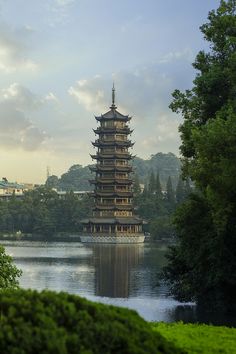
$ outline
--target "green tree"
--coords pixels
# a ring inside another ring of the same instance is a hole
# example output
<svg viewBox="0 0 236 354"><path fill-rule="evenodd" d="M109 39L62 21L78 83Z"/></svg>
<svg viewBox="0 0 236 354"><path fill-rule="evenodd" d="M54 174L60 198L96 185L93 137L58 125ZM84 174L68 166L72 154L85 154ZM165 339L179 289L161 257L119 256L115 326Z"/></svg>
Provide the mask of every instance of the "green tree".
<svg viewBox="0 0 236 354"><path fill-rule="evenodd" d="M163 196L162 195L162 189L160 181L160 177L159 173L157 173L156 178L155 187L156 195L157 199L161 200Z"/></svg>
<svg viewBox="0 0 236 354"><path fill-rule="evenodd" d="M209 308L216 307L230 311L236 310L235 302L236 294L236 191L235 183L236 169L236 102L235 98L236 88L236 0L221 1L218 9L209 13L208 22L201 27L204 37L210 44L210 51L206 53L202 51L197 55L194 66L198 71L192 90L184 93L175 90L171 107L174 111L183 113L184 121L180 128L182 142L181 149L183 157L183 170L185 177L189 177L194 182L199 194L190 196L188 200L182 204L176 215L175 223L178 233L179 242L171 251L169 255L169 264L165 271L166 278L171 285L171 291L177 298L185 300L196 300L198 304L204 304Z"/></svg>
<svg viewBox="0 0 236 354"><path fill-rule="evenodd" d="M5 253L5 250L3 246L0 246L0 290L7 289L15 289L19 287L19 285L18 278L21 276L22 272L21 270L17 269L18 268L14 265L11 257Z"/></svg>
<svg viewBox="0 0 236 354"><path fill-rule="evenodd" d="M148 187L148 191L150 195L154 194L154 193L156 190L156 185L155 176L153 170L152 170L149 178Z"/></svg>
<svg viewBox="0 0 236 354"><path fill-rule="evenodd" d="M166 191L166 195L167 207L169 211L173 211L175 208L175 196L172 184L172 183L170 175L167 181Z"/></svg>
<svg viewBox="0 0 236 354"><path fill-rule="evenodd" d="M184 201L185 197L185 193L184 182L182 175L180 175L178 181L176 189L176 200L178 204Z"/></svg>

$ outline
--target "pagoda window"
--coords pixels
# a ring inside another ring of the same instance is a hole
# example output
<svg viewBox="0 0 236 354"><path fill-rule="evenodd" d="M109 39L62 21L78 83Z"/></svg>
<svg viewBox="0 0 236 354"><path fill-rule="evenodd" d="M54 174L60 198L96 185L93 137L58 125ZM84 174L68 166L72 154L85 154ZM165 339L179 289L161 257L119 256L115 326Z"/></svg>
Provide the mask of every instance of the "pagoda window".
<svg viewBox="0 0 236 354"><path fill-rule="evenodd" d="M113 141L114 139L114 135L108 134L104 134L102 138L104 141Z"/></svg>
<svg viewBox="0 0 236 354"><path fill-rule="evenodd" d="M106 122L101 122L101 126L106 128L110 128L114 127L114 122L112 121L104 121Z"/></svg>
<svg viewBox="0 0 236 354"><path fill-rule="evenodd" d="M105 232L109 232L109 225L102 225L102 231Z"/></svg>
<svg viewBox="0 0 236 354"><path fill-rule="evenodd" d="M120 134L116 134L115 137L117 140L122 140L123 141L127 140L127 136L125 135Z"/></svg>
<svg viewBox="0 0 236 354"><path fill-rule="evenodd" d="M128 199L126 198L116 198L116 203L119 204L128 204Z"/></svg>
<svg viewBox="0 0 236 354"><path fill-rule="evenodd" d="M109 148L105 147L107 148L101 148L101 153L114 153L115 151L115 149L113 148Z"/></svg>
<svg viewBox="0 0 236 354"><path fill-rule="evenodd" d="M116 153L117 152L121 153L128 152L127 148L125 147L117 147L116 149Z"/></svg>
<svg viewBox="0 0 236 354"><path fill-rule="evenodd" d="M128 178L128 177L127 173L117 173L116 176L118 178L124 179Z"/></svg>
<svg viewBox="0 0 236 354"><path fill-rule="evenodd" d="M128 165L128 162L125 160L117 160L117 165L124 166L124 165Z"/></svg>
<svg viewBox="0 0 236 354"><path fill-rule="evenodd" d="M114 212L112 211L108 211L110 210L106 211L102 211L100 212L100 216L114 216Z"/></svg>
<svg viewBox="0 0 236 354"><path fill-rule="evenodd" d="M124 128L125 127L125 123L120 121L114 121L114 126L118 128Z"/></svg>
<svg viewBox="0 0 236 354"><path fill-rule="evenodd" d="M101 197L101 203L105 205L105 204L108 205L109 203L109 205L113 203L115 201L112 199L102 199Z"/></svg>
<svg viewBox="0 0 236 354"><path fill-rule="evenodd" d="M113 190L114 190L114 187L112 186L102 186L102 190L106 191Z"/></svg>

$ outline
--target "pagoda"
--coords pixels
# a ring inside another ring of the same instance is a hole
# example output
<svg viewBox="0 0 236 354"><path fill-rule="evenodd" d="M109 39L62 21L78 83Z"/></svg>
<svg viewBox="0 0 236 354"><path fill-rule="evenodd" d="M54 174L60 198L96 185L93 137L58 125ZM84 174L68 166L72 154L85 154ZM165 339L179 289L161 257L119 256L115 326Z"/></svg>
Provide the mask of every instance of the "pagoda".
<svg viewBox="0 0 236 354"><path fill-rule="evenodd" d="M143 221L138 217L134 215L134 209L132 204L133 198L133 181L131 177L132 169L130 162L133 158L128 149L134 145L128 137L132 132L128 125L132 117L119 113L115 104L115 90L113 84L112 95L112 104L109 111L101 116L95 117L99 125L93 132L99 137L91 144L98 149L95 155L91 155L92 159L96 160L96 165L90 168L92 172L95 172L95 179L89 182L94 185L94 191L92 195L94 199L93 217L82 220L83 228L83 232L80 238L82 242L109 243L140 243L144 242Z"/></svg>

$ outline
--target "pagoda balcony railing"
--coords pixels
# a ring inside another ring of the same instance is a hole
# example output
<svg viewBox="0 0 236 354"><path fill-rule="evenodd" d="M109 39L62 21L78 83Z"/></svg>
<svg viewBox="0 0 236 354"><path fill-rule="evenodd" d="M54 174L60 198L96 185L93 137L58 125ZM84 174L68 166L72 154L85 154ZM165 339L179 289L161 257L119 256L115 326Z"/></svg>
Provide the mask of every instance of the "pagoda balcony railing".
<svg viewBox="0 0 236 354"><path fill-rule="evenodd" d="M105 236L110 235L108 236L115 237L119 236L121 237L144 236L144 233L142 232L127 232L129 231L123 232L109 232L109 230L108 229L106 233L105 231L97 232L96 231L94 232L91 228L91 231L87 231L87 233L85 231L80 233L82 235L80 236L85 235L88 233L90 234L94 234L96 236Z"/></svg>
<svg viewBox="0 0 236 354"><path fill-rule="evenodd" d="M104 193L131 193L134 191L130 190L125 190L109 189L105 190L101 189L97 189L93 192Z"/></svg>
<svg viewBox="0 0 236 354"><path fill-rule="evenodd" d="M132 204L130 201L130 203L124 202L117 202L113 201L115 202L96 202L96 206L102 207L103 206L122 206L120 205L125 206L130 206L131 208Z"/></svg>
<svg viewBox="0 0 236 354"><path fill-rule="evenodd" d="M88 181L92 184L100 184L98 183L103 184L103 183L106 184L119 184L119 183L123 185L123 184L127 184L130 185L134 182L133 181L132 179L122 179L108 178L106 179L102 178L98 178L95 180L90 180Z"/></svg>
<svg viewBox="0 0 236 354"><path fill-rule="evenodd" d="M131 204L128 204L124 205L126 204L121 205L115 204L98 204L97 202L94 208L95 211L97 207L98 209L103 210L107 210L107 208L112 208L112 209L121 208L118 210L123 210L127 211L125 210L132 211L133 209L133 208Z"/></svg>
<svg viewBox="0 0 236 354"><path fill-rule="evenodd" d="M98 176L98 178L103 179L112 179L110 178L119 179L128 179L128 177L126 176L121 176L114 174L116 175L102 176Z"/></svg>
<svg viewBox="0 0 236 354"><path fill-rule="evenodd" d="M128 164L116 163L114 164L98 164L97 167L112 168L117 168L115 167L121 168L119 167L123 168L124 166L124 168L128 167L132 167L132 166Z"/></svg>
<svg viewBox="0 0 236 354"><path fill-rule="evenodd" d="M106 182L111 181L111 183L116 182L120 183L119 182L119 181L123 183L121 184L124 184L124 182L131 183L133 183L133 180L129 178L122 178L113 176L111 177L98 177L94 179L96 180L91 180L92 183L101 182Z"/></svg>

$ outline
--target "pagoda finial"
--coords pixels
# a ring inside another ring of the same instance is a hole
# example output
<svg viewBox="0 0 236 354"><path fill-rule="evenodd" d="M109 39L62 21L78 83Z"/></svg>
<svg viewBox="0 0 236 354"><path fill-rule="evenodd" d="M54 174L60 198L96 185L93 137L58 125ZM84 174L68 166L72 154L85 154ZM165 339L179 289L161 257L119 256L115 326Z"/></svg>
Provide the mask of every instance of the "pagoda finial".
<svg viewBox="0 0 236 354"><path fill-rule="evenodd" d="M112 94L112 104L110 108L112 109L116 109L117 108L115 104L115 88L114 83L113 81Z"/></svg>

